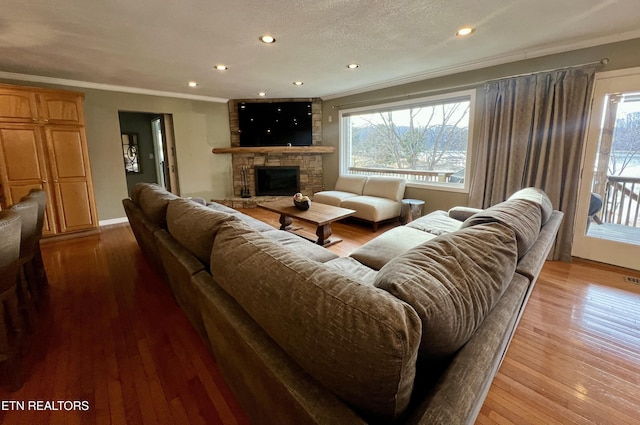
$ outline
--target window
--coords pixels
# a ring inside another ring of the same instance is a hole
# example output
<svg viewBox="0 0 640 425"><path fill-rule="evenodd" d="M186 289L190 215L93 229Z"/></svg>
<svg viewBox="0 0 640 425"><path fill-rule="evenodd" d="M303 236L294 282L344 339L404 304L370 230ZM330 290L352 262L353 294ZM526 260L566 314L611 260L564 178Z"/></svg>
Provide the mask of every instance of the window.
<svg viewBox="0 0 640 425"><path fill-rule="evenodd" d="M471 150L471 145L475 90L463 92L354 109L342 110L340 114L341 130L341 173L346 174L397 176L405 178L410 186L420 186L427 185L459 190L468 188L468 154Z"/></svg>

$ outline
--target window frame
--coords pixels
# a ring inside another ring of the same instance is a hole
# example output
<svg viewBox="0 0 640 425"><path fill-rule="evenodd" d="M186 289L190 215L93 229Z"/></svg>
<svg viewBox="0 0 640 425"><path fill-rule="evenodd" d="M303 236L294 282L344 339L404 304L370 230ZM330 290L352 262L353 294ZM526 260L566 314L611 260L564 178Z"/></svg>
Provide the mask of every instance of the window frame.
<svg viewBox="0 0 640 425"><path fill-rule="evenodd" d="M469 193L472 159L475 119L476 89L471 89L455 92L426 96L391 102L377 103L365 106L340 110L338 115L339 129L339 165L340 175L350 175L349 166L351 155L351 143L347 142L349 129L347 117L351 115L402 109L407 109L412 106L425 106L444 103L457 100L468 99L469 103L469 112L468 134L464 183L434 182L423 182L407 180L406 187L438 190L452 192Z"/></svg>

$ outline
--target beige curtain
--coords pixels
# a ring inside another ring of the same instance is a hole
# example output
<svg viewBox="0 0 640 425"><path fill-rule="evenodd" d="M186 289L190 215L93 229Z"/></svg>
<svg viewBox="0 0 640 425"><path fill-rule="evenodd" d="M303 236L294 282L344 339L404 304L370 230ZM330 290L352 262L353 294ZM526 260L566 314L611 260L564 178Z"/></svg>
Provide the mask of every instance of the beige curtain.
<svg viewBox="0 0 640 425"><path fill-rule="evenodd" d="M580 164L593 84L594 68L574 68L536 74L485 83L485 96L481 137L475 147L475 169L471 185L470 206L485 208L502 201L521 188L532 186L543 189L549 196L555 209L565 212L563 223L559 231L552 258L571 262L571 248L580 174Z"/></svg>

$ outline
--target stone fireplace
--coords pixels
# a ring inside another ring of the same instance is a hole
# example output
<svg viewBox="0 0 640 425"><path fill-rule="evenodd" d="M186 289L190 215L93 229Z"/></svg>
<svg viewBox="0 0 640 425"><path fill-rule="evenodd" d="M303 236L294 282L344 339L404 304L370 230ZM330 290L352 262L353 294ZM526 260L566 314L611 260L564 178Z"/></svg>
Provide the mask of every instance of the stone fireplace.
<svg viewBox="0 0 640 425"><path fill-rule="evenodd" d="M300 170L299 166L280 166L274 167L266 166L262 167L254 166L255 182L255 188L256 196L290 196L300 191Z"/></svg>
<svg viewBox="0 0 640 425"><path fill-rule="evenodd" d="M218 201L234 207L253 207L260 199L256 195L256 174L255 167L299 167L299 191L305 195L311 195L316 192L323 190L323 154L334 152L334 147L321 146L322 136L322 105L320 99L312 99L312 117L313 123L312 146L278 146L256 147L240 147L238 125L237 104L243 100L229 100L229 109L231 140L231 148L213 148L213 154L232 154L233 199ZM251 198L241 198L245 184ZM296 99L272 99L264 101L293 101Z"/></svg>
<svg viewBox="0 0 640 425"><path fill-rule="evenodd" d="M316 154L260 153L234 153L232 158L233 180L234 197L240 197L242 192L243 184L247 184L249 193L252 197L257 195L256 186L256 167L298 167L299 171L299 191L306 195L310 195L323 189L322 154ZM246 174L246 178L243 182L243 169ZM291 196L296 192L292 192Z"/></svg>

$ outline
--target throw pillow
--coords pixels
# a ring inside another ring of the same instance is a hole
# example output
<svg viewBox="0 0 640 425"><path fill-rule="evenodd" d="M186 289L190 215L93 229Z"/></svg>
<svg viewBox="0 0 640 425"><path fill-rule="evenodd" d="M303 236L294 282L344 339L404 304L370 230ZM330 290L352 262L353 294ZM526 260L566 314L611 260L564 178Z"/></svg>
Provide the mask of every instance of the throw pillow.
<svg viewBox="0 0 640 425"><path fill-rule="evenodd" d="M500 223L490 223L439 236L421 245L392 260L381 269L375 279L374 285L385 290L412 306L422 321L422 335L419 351L421 358L441 358L452 354L467 342L500 298L512 279L516 266L516 241L513 231Z"/></svg>
<svg viewBox="0 0 640 425"><path fill-rule="evenodd" d="M529 187L519 190L512 195L507 199L524 199L529 200L539 205L541 210L541 224L544 225L550 218L552 214L553 210L553 206L547 194L542 190L538 188L533 187Z"/></svg>
<svg viewBox="0 0 640 425"><path fill-rule="evenodd" d="M462 224L461 228L466 228L480 224L496 222L501 223L512 229L516 235L518 259L525 255L536 241L537 241L541 226L541 210L538 204L525 199L509 199L471 216Z"/></svg>
<svg viewBox="0 0 640 425"><path fill-rule="evenodd" d="M402 415L410 400L415 376L415 367L420 335L420 320L412 308L385 292L355 280L351 276L290 251L239 221L224 223L214 242L210 273L215 280L292 359L314 379L334 393L367 418L386 423Z"/></svg>
<svg viewBox="0 0 640 425"><path fill-rule="evenodd" d="M179 198L169 202L167 209L167 225L169 233L181 244L204 264L208 266L210 259L213 242L216 235L224 222L237 219L232 215L207 208L207 207L183 198Z"/></svg>

